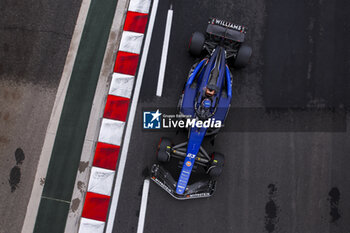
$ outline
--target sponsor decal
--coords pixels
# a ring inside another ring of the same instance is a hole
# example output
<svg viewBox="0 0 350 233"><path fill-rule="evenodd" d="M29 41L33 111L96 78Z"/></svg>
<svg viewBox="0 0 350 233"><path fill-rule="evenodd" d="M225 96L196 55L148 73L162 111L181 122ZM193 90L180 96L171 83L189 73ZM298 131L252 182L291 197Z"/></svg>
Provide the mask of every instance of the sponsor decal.
<svg viewBox="0 0 350 233"><path fill-rule="evenodd" d="M154 179L153 180L166 191L169 193L172 193L172 190L166 186L166 185L156 178Z"/></svg>
<svg viewBox="0 0 350 233"><path fill-rule="evenodd" d="M222 20L214 18L211 20L211 24L214 24L229 28L240 31L244 30L244 27L240 25L235 24Z"/></svg>
<svg viewBox="0 0 350 233"><path fill-rule="evenodd" d="M192 158L192 159L196 157L196 155L191 153L188 153L187 156L188 158Z"/></svg>
<svg viewBox="0 0 350 233"><path fill-rule="evenodd" d="M187 167L189 167L193 164L189 161L187 161L186 164Z"/></svg>
<svg viewBox="0 0 350 233"><path fill-rule="evenodd" d="M192 194L188 196L191 198L196 198L205 197L209 197L210 195L210 193L199 193L197 194Z"/></svg>
<svg viewBox="0 0 350 233"><path fill-rule="evenodd" d="M204 107L206 108L210 108L211 107L211 103L213 103L209 100L211 99L204 99L203 102Z"/></svg>

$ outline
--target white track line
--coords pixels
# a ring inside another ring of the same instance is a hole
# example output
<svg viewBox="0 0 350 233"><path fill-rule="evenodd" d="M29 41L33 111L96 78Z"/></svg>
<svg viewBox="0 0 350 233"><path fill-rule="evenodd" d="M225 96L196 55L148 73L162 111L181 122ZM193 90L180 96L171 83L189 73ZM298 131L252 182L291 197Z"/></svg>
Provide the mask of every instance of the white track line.
<svg viewBox="0 0 350 233"><path fill-rule="evenodd" d="M164 37L163 46L162 52L161 61L159 72L157 88L156 95L160 97L162 94L164 79L166 64L168 51L170 36L172 22L173 12L172 7L170 7L170 9L168 11Z"/></svg>
<svg viewBox="0 0 350 233"><path fill-rule="evenodd" d="M140 92L144 72L148 54L151 38L155 20L158 4L159 0L153 0L152 8L146 36L143 50L140 63L139 70L137 76L132 102L130 107L129 116L127 120L127 124L123 143L122 148L118 169L116 176L116 180L113 193L107 222L106 231L105 233L111 233L113 229L113 225L117 208L120 192L121 185L126 162L133 124Z"/></svg>
<svg viewBox="0 0 350 233"><path fill-rule="evenodd" d="M149 190L150 180L148 179L146 179L144 180L143 189L141 203L139 218L138 223L137 233L143 233L144 226L145 220L146 211L148 198Z"/></svg>

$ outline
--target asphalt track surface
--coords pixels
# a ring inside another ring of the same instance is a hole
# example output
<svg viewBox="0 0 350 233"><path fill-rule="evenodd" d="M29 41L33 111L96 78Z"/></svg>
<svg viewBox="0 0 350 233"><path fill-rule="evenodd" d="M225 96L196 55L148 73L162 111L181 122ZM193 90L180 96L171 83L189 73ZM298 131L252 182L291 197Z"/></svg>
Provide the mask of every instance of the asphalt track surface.
<svg viewBox="0 0 350 233"><path fill-rule="evenodd" d="M34 232L39 233L49 232L54 233L59 233L64 231L73 191L76 174L79 166L82 149L96 87L100 72L101 66L105 52L107 42L117 3L115 0L103 1L105 2L93 1L91 2L88 15L85 24L75 62L61 115L60 121L53 148L43 191L35 225Z"/></svg>
<svg viewBox="0 0 350 233"><path fill-rule="evenodd" d="M235 124L249 126L238 131L228 130L218 135L213 145L206 140L205 145L208 151L219 151L227 154L224 171L217 184L217 191L212 198L184 201L177 201L155 184L151 183L146 215L144 232L150 233L177 232L238 232L242 233L263 232L343 233L350 231L350 173L348 168L350 163L349 128L346 124L350 120L336 115L349 105L349 70L350 48L348 44L350 22L348 14L350 7L349 1L270 1L266 2L254 0L240 1L160 1L153 34L128 155L113 232L124 233L136 232L144 177L148 175L148 170L155 161L156 146L161 136L173 137L175 144L187 140L184 132L149 132L142 130L142 108L175 107L188 71L195 60L187 52L188 41L192 31L204 31L208 17L213 16L249 26L247 41L252 47L254 52L250 65L246 69L234 72L234 94L232 105L239 112L242 107L248 109L247 122L243 119ZM167 10L172 2L174 15L162 98L155 97ZM266 115L265 106L277 116L266 121L272 128L248 127L260 119L262 114L253 114L256 108L262 110ZM292 120L298 122L288 129L281 126L274 128L275 122L289 122L296 109L304 114L293 115ZM309 116L304 107L327 108L323 113ZM232 110L226 120L232 124L234 119ZM311 130L304 127L313 124ZM288 112L286 108L292 108L292 113ZM326 126L331 123L335 123L330 127ZM333 107L333 111L326 110Z"/></svg>
<svg viewBox="0 0 350 233"><path fill-rule="evenodd" d="M44 140L46 130L65 62L81 2L80 0L16 1L0 1L0 106L0 205L0 233L17 233L21 230L33 184L37 166Z"/></svg>

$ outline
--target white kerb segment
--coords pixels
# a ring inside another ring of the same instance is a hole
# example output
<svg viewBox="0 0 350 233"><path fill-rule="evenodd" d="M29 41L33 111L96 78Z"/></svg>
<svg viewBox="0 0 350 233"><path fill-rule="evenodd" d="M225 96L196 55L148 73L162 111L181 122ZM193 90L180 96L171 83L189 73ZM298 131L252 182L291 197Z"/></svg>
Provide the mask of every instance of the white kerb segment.
<svg viewBox="0 0 350 233"><path fill-rule="evenodd" d="M142 44L143 40L143 34L141 33L126 31L124 31L122 35L121 41L120 44L119 51L129 52L131 53L140 54Z"/></svg>
<svg viewBox="0 0 350 233"><path fill-rule="evenodd" d="M114 188L113 195L111 199L110 209L108 217L106 229L105 233L112 233L114 221L118 203L121 185L123 177L128 151L131 135L133 125L142 82L144 72L148 54L150 43L154 25L159 0L154 0L152 6L151 12L146 35L142 54L136 82L133 96L129 112L122 149L121 153L119 157L120 158Z"/></svg>
<svg viewBox="0 0 350 233"><path fill-rule="evenodd" d="M168 10L168 11L164 37L163 46L162 52L161 61L159 72L157 88L156 95L160 97L162 94L164 79L166 65L168 50L170 37L172 21L173 14L173 10L171 9Z"/></svg>
<svg viewBox="0 0 350 233"><path fill-rule="evenodd" d="M130 2L128 11L132 11L142 13L147 13L149 12L149 8L151 3L151 0L134 0L130 1Z"/></svg>
<svg viewBox="0 0 350 233"><path fill-rule="evenodd" d="M103 233L104 228L105 224L104 222L90 219L85 218L81 218L80 228L79 229L79 233Z"/></svg>
<svg viewBox="0 0 350 233"><path fill-rule="evenodd" d="M120 121L116 120L106 119L104 118L102 121L100 132L99 136L98 141L114 145L118 145L118 147L121 143L125 122Z"/></svg>
<svg viewBox="0 0 350 233"><path fill-rule="evenodd" d="M119 96L123 97L130 98L131 96L132 91L135 77L131 75L122 74L118 73L113 73L112 79L109 91L110 96L111 95Z"/></svg>
<svg viewBox="0 0 350 233"><path fill-rule="evenodd" d="M142 195L140 211L138 223L137 233L143 233L145 220L147 204L148 200L148 196L149 192L150 181L149 179L145 179L144 181Z"/></svg>
<svg viewBox="0 0 350 233"><path fill-rule="evenodd" d="M110 196L113 184L114 177L115 171L96 167L92 167L91 172L88 188L88 191L104 195Z"/></svg>

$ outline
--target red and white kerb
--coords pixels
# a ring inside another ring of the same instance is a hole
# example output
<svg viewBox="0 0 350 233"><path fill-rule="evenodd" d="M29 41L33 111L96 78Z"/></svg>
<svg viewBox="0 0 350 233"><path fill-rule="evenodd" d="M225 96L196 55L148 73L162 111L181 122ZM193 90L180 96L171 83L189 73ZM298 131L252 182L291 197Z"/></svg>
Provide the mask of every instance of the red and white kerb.
<svg viewBox="0 0 350 233"><path fill-rule="evenodd" d="M115 173L117 163L124 129L137 68L142 44L147 23L151 0L131 0L129 6L125 21L120 44L115 63L113 76L108 94L97 144L96 148L87 191L86 195L79 229L79 233L103 233L107 216Z"/></svg>

